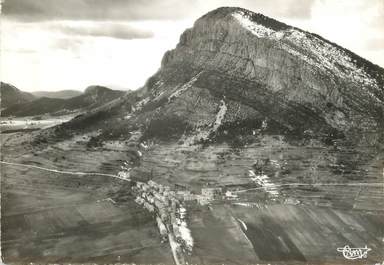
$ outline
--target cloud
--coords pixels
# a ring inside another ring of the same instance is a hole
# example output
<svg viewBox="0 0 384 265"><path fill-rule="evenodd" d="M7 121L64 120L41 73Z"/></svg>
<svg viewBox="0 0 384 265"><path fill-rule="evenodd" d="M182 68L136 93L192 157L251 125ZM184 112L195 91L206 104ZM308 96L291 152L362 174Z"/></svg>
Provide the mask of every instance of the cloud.
<svg viewBox="0 0 384 265"><path fill-rule="evenodd" d="M3 12L6 17L18 20L25 21L60 20L64 19L73 20L119 20L124 21L156 19L176 19L185 17L189 14L194 5L192 0L186 0L182 1L178 0L6 0L3 4Z"/></svg>
<svg viewBox="0 0 384 265"><path fill-rule="evenodd" d="M308 18L311 13L311 8L315 0L6 0L3 4L3 12L6 17L22 21L64 20L62 19L75 20L118 20L122 21L147 20L182 19L188 17L198 17L211 10L221 6L237 6L247 8L257 12L265 13L272 16L285 17Z"/></svg>
<svg viewBox="0 0 384 265"><path fill-rule="evenodd" d="M53 26L53 30L57 30L65 34L79 36L102 37L106 37L131 40L132 39L139 39L152 38L154 34L150 31L145 30L133 27L129 25L121 23L113 23L101 22L90 24L83 24L80 22L78 23L73 23L69 25L62 24Z"/></svg>
<svg viewBox="0 0 384 265"><path fill-rule="evenodd" d="M181 33L185 28L190 27L197 18L210 11L221 6L239 6L271 17L318 34L353 51L377 64L384 66L384 0L378 0L161 0L0 0L3 1L2 42L2 77L9 82L31 90L77 89L85 87L92 83L134 88L140 87L150 75L158 69L164 52L175 47Z"/></svg>

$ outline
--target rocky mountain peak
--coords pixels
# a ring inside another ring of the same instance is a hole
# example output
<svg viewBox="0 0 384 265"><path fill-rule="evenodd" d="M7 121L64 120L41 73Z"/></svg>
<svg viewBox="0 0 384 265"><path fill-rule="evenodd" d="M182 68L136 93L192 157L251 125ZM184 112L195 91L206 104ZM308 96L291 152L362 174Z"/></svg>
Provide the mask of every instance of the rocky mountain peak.
<svg viewBox="0 0 384 265"><path fill-rule="evenodd" d="M270 133L299 136L316 134L321 138L347 138L357 142L361 140L366 144L374 144L380 139L384 142L384 70L351 52L319 36L285 24L271 18L241 8L223 7L212 11L198 19L192 28L186 30L181 36L176 48L165 53L161 67L157 73L151 77L143 88L127 97L124 110L131 106L128 123L133 123L147 131L146 137L155 137L160 132L167 132L162 136L193 134L199 139L218 138L222 137L230 139L231 132L243 136L258 130L265 124L269 124ZM361 134L369 135L366 140L361 138Z"/></svg>
<svg viewBox="0 0 384 265"><path fill-rule="evenodd" d="M251 21L267 28L278 31L281 30L285 30L293 27L286 24L264 15L260 13L256 13L243 8L237 7L220 7L206 14L199 19L203 20L210 19L215 21L222 20L232 21L234 17L240 15L247 18Z"/></svg>
<svg viewBox="0 0 384 265"><path fill-rule="evenodd" d="M237 71L251 78L258 78L257 72L254 68L258 66L265 67L269 60L267 50L285 58L286 63L294 63L310 65L331 74L350 79L364 86L373 86L377 90L384 85L384 77L382 69L351 52L319 36L285 24L269 17L242 8L230 7L223 7L212 11L198 19L192 28L185 31L182 35L176 50L167 53L163 61L163 65L191 58L193 64L209 66L214 63L217 67L217 57L222 55L235 56L247 62L242 62L242 68ZM219 66L225 62L221 60ZM241 65L237 64L235 69ZM201 52L196 56L197 51ZM193 59L189 56L193 54Z"/></svg>

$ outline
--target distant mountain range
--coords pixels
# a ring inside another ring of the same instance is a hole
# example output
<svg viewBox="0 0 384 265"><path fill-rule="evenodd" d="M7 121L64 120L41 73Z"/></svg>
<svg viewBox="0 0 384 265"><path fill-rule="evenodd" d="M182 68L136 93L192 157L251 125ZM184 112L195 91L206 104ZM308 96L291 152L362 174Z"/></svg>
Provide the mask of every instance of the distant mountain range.
<svg viewBox="0 0 384 265"><path fill-rule="evenodd" d="M21 91L15 87L8 84L2 83L1 90L2 105L2 109L1 116L15 116L19 117L41 115L46 114L59 115L71 113L79 111L84 111L98 107L125 94L125 91L114 90L101 86L90 86L82 93L77 91L69 90L54 92L43 92L27 93Z"/></svg>
<svg viewBox="0 0 384 265"><path fill-rule="evenodd" d="M48 98L53 98L66 99L74 97L79 96L83 93L82 92L77 90L62 90L60 91L42 91L30 92L37 98L45 97Z"/></svg>

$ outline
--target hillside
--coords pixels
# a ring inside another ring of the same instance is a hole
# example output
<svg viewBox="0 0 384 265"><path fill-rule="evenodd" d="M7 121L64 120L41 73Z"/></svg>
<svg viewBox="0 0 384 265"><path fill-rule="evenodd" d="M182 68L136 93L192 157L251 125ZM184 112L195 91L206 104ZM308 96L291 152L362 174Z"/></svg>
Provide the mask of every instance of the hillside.
<svg viewBox="0 0 384 265"><path fill-rule="evenodd" d="M74 97L79 96L83 93L82 92L77 90L62 90L58 91L40 91L32 92L33 95L37 98L45 97L48 98L53 98L66 99Z"/></svg>
<svg viewBox="0 0 384 265"><path fill-rule="evenodd" d="M23 103L14 105L6 109L2 112L2 116L17 116L15 117L31 116L47 114L59 115L74 112L89 110L95 108L104 104L125 94L125 91L112 90L108 88L100 86L92 86L87 88L83 94L73 97L67 99L42 97L30 102Z"/></svg>
<svg viewBox="0 0 384 265"><path fill-rule="evenodd" d="M18 104L22 104L33 100L36 98L30 93L24 92L20 90L14 86L3 82L1 82L0 85L0 89L1 101L0 105L2 110L13 105Z"/></svg>

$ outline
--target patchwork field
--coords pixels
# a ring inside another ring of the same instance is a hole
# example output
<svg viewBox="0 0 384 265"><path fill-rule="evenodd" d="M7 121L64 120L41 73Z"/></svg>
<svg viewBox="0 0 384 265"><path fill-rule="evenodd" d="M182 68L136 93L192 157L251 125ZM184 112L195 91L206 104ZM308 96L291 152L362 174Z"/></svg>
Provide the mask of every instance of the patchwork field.
<svg viewBox="0 0 384 265"><path fill-rule="evenodd" d="M256 252L262 260L298 260L316 262L326 262L345 261L341 254L336 251L337 248L347 245L351 247L361 247L368 246L373 250L369 253L367 262L378 262L384 259L383 246L383 234L384 220L383 215L376 215L360 212L336 210L328 208L324 208L308 206L278 205L270 205L261 210L244 209L241 207L230 207L230 211L247 225L243 230L252 243Z"/></svg>
<svg viewBox="0 0 384 265"><path fill-rule="evenodd" d="M192 150L196 147L171 146L159 148L155 145L146 149L134 173L144 178L152 174L156 181L171 185L176 183L184 184L193 191L200 192L201 187L210 183L249 185L250 190L240 194L241 200L256 203L258 207L235 206L232 201L219 202L203 207L191 204L187 208L187 222L195 242L191 257L186 255L186 260L191 264L344 264L348 263L336 249L345 246L371 248L366 263L371 264L383 260L384 218L382 210L383 193L380 185L360 185L378 183L383 161L379 155L356 167L352 175L357 180L347 180L343 171L338 175L328 174L332 169L324 162L330 150L314 148L307 149L287 147L283 150L278 149L248 148L237 152L227 146ZM134 203L129 183L106 176L92 174L79 176L45 171L40 169L1 164L2 214L2 252L5 262L20 264L27 262L46 263L83 263L87 262L108 263L174 263L169 245L160 243L161 239L153 216ZM121 142L112 142L97 148L86 146L92 135L81 135L55 142L36 144L31 140L34 133L1 134L2 160L17 163L75 172L95 172L115 175L124 161L133 161L131 147ZM260 189L253 189L248 172L256 161L266 156L270 162L266 169L272 183L279 184L279 197L274 203L264 197ZM339 170L347 160L355 157L355 162L367 159L357 153L340 153L334 157L348 156L335 164L335 170ZM324 183L351 183L357 185L347 186L307 186L283 185L289 183L318 183L319 178ZM290 197L301 201L298 205L285 204ZM324 164L312 165L316 159Z"/></svg>
<svg viewBox="0 0 384 265"><path fill-rule="evenodd" d="M196 248L191 259L199 264L248 264L252 263L267 264L371 264L384 260L383 246L383 238L384 216L367 214L361 212L337 210L310 206L298 206L277 204L256 208L226 205L215 205L200 211L193 211L189 221L195 240ZM346 260L336 249L347 245L354 247L362 247L367 246L372 249L369 253L367 259L361 260L358 263Z"/></svg>
<svg viewBox="0 0 384 265"><path fill-rule="evenodd" d="M107 263L128 262L140 263L147 262L169 264L173 262L172 255L168 245L160 243L160 237L152 215L137 206L131 199L129 183L105 176L91 175L78 176L74 175L49 172L37 169L1 164L2 222L2 251L3 259L7 264L12 263L22 264L26 262L49 263L76 262L90 262L94 261ZM107 165L115 165L115 171L119 169L117 160L127 158L123 153L110 151L87 152L88 156L81 155L81 143L76 150L64 150L57 146L46 149L35 149L26 141L24 145L16 145L15 137L3 138L2 152L3 160L32 165L41 165L45 167L71 171L94 172L109 172ZM20 134L20 139L26 140L25 135ZM61 163L56 162L61 157Z"/></svg>

